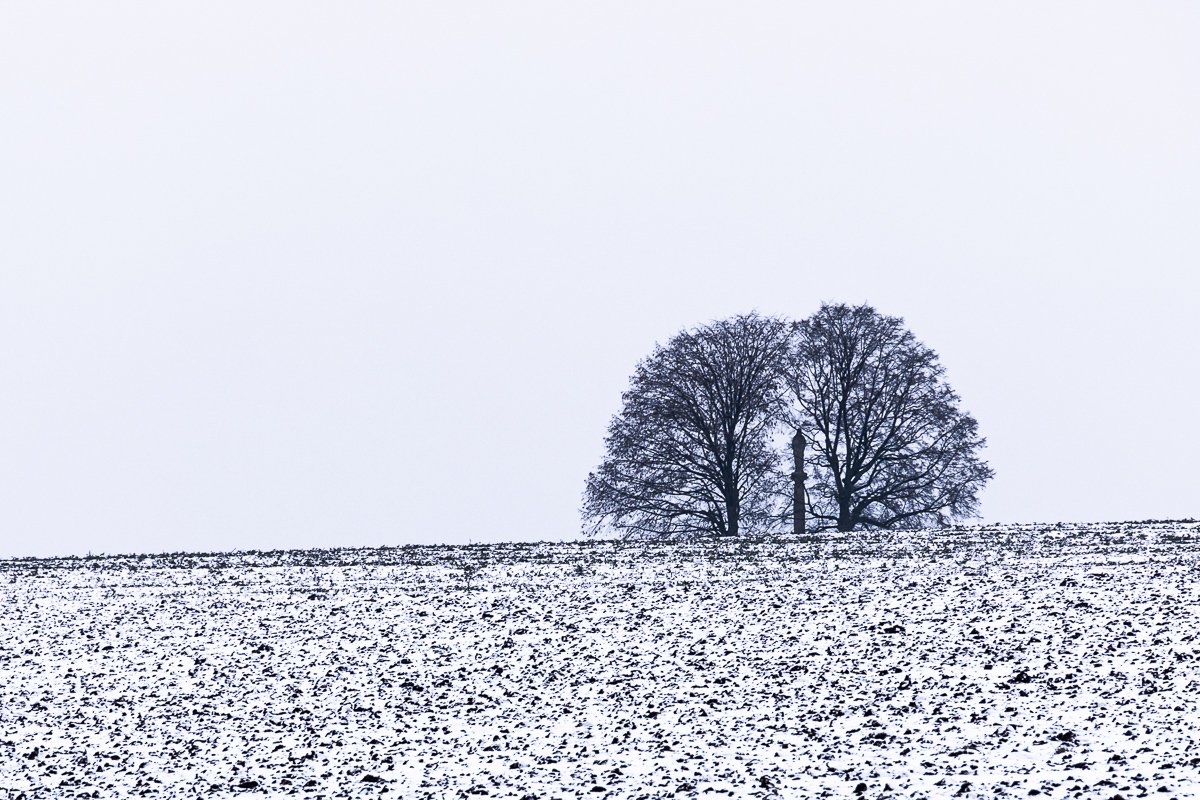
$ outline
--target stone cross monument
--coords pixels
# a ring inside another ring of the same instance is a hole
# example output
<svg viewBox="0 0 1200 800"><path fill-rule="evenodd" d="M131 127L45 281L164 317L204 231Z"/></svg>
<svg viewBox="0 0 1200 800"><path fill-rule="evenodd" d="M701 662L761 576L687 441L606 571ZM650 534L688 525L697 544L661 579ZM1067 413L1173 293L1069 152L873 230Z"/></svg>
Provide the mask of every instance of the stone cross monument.
<svg viewBox="0 0 1200 800"><path fill-rule="evenodd" d="M801 431L797 430L792 440L792 445L794 461L794 471L792 475L794 486L793 497L794 519L794 534L800 534L805 531L804 483L806 476L804 469L804 459L805 441Z"/></svg>

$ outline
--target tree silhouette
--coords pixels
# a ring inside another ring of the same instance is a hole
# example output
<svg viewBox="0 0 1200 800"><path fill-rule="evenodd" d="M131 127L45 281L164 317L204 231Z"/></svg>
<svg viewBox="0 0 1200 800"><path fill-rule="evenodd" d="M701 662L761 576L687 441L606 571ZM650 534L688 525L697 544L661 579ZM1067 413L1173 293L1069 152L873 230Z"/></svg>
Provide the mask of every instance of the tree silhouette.
<svg viewBox="0 0 1200 800"><path fill-rule="evenodd" d="M751 314L715 322L678 334L638 364L627 391L622 395L622 409L609 423L604 461L587 479L582 509L587 533L595 533L609 526L626 537L670 538L697 535L735 536L748 531L763 531L780 520L781 481L780 456L770 442L782 396L781 368L787 363L789 324L774 318Z"/></svg>
<svg viewBox="0 0 1200 800"><path fill-rule="evenodd" d="M809 445L806 460L810 517L822 527L848 531L858 527L917 528L975 514L978 493L994 473L977 454L986 441L978 435L976 419L958 409L959 396L943 381L944 372L935 352L917 341L899 318L883 316L870 306L826 305L796 327L786 379L795 403L792 423L799 427Z"/></svg>

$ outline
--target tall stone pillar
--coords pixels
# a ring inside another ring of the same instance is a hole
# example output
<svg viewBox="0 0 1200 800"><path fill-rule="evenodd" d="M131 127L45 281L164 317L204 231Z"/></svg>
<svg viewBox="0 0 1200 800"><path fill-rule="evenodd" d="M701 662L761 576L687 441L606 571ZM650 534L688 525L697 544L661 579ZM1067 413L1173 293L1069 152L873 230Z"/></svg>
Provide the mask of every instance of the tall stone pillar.
<svg viewBox="0 0 1200 800"><path fill-rule="evenodd" d="M805 441L801 431L797 430L792 440L792 445L794 461L794 471L792 475L794 486L793 497L794 519L794 534L800 534L805 532L804 484L806 476L804 469L804 461Z"/></svg>

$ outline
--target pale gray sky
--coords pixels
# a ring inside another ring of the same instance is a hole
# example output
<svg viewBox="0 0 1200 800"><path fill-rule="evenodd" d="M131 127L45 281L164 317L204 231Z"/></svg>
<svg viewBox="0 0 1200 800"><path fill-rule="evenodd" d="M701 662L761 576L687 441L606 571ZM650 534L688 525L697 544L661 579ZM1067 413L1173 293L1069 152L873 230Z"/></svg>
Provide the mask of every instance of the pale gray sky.
<svg viewBox="0 0 1200 800"><path fill-rule="evenodd" d="M1197 308L1200 285L1200 6L1193 2L662 3L658 2L108 3L11 2L0 17L0 556L570 538L577 534L579 495L635 362L679 329L752 309L801 318L825 301L871 302L940 353L951 383L980 422L996 477L981 499L985 521L1076 521L1200 515Z"/></svg>

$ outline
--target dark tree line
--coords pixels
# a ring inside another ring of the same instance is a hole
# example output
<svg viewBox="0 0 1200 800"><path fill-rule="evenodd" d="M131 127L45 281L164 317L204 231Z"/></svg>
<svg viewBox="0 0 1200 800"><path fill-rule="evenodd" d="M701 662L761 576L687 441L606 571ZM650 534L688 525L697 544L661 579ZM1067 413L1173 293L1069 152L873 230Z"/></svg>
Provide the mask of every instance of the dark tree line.
<svg viewBox="0 0 1200 800"><path fill-rule="evenodd" d="M792 518L791 458L787 442L798 429L806 443L806 511L814 529L916 528L973 515L979 492L993 473L978 454L984 445L975 419L961 410L934 352L917 341L898 318L883 316L869 306L824 305L815 315L798 323L752 314L715 322L676 335L637 365L619 412L609 424L604 462L587 478L582 509L589 533L610 529L622 535L664 538L703 535L765 534L781 530Z"/></svg>

